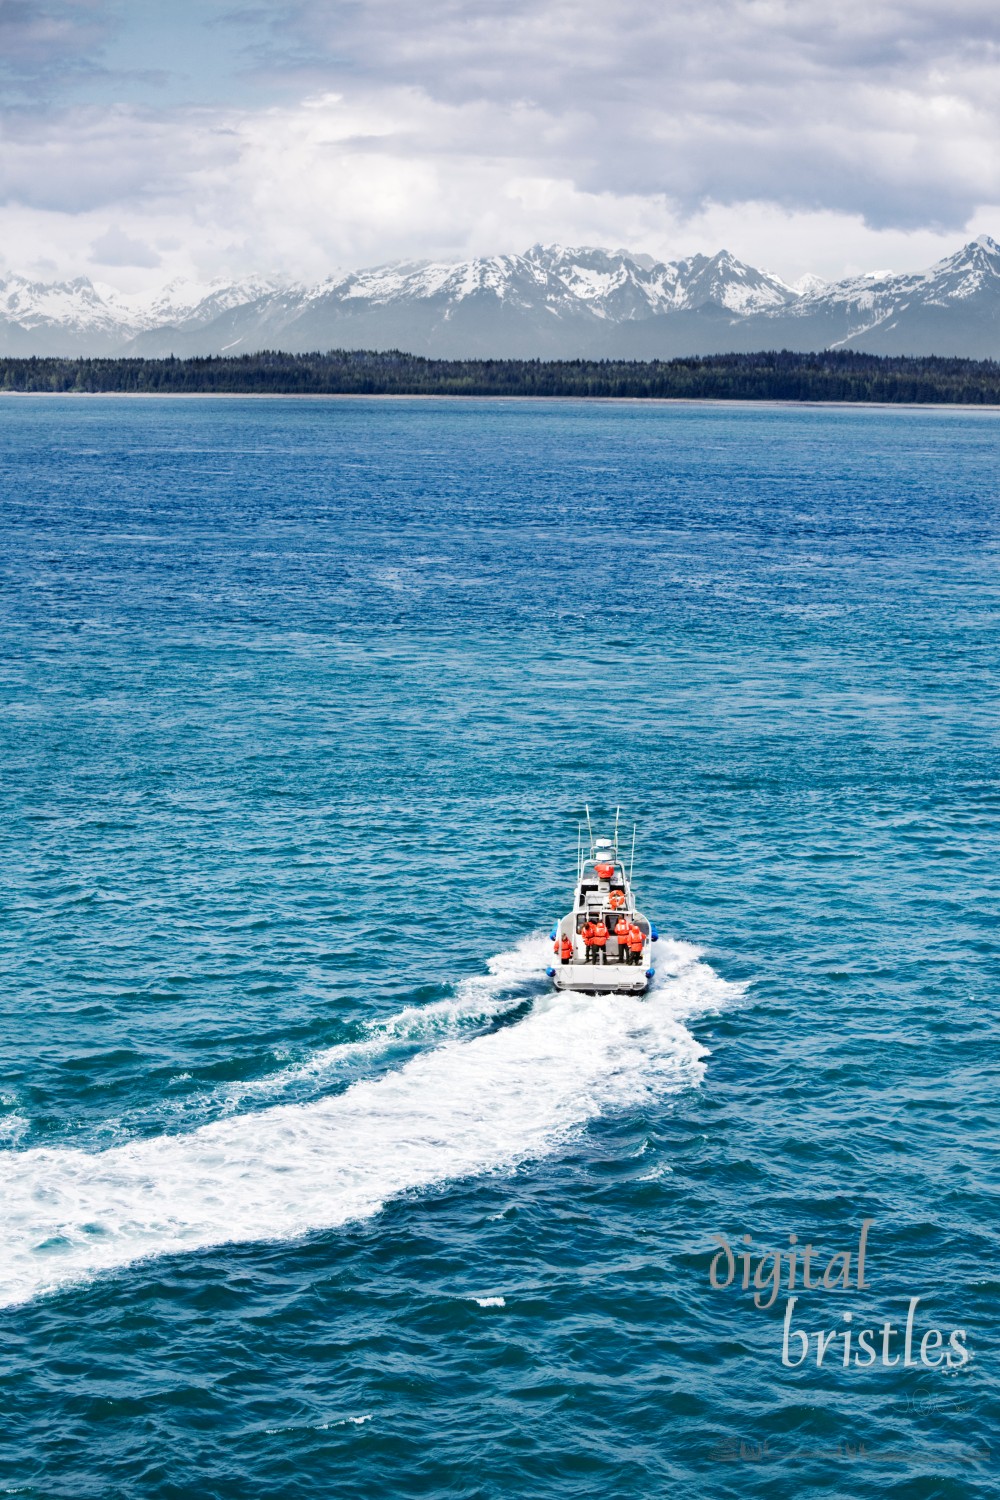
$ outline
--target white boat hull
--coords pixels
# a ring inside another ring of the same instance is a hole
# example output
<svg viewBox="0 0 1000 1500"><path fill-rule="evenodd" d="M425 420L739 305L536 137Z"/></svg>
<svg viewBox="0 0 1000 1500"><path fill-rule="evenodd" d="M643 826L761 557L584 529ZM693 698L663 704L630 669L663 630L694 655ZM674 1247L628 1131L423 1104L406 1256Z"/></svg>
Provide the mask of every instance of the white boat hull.
<svg viewBox="0 0 1000 1500"><path fill-rule="evenodd" d="M643 967L613 963L604 964L574 963L555 965L551 980L557 989L582 991L588 993L609 993L642 994L648 987L649 981Z"/></svg>

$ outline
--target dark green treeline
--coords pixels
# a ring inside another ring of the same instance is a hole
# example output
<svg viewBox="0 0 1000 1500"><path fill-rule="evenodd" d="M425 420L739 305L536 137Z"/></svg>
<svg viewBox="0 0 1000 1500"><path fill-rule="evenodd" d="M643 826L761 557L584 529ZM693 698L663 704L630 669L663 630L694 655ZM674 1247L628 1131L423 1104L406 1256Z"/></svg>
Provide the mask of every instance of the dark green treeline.
<svg viewBox="0 0 1000 1500"><path fill-rule="evenodd" d="M0 390L10 392L315 394L566 397L1000 404L1000 363L953 358L883 357L841 350L805 355L786 351L649 361L440 360L393 352L335 351L301 355L267 352L230 357L144 359L138 358L0 358Z"/></svg>

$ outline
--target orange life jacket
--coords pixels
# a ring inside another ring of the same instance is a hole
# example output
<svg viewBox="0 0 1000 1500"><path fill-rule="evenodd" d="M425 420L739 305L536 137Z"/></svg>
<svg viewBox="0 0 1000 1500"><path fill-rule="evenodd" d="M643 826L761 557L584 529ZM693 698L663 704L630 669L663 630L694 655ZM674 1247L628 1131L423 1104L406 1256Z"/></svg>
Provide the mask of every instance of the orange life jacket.
<svg viewBox="0 0 1000 1500"><path fill-rule="evenodd" d="M588 921L581 930L581 935L583 939L585 946L592 946L594 942L594 933L595 931L593 923Z"/></svg>
<svg viewBox="0 0 1000 1500"><path fill-rule="evenodd" d="M572 956L573 950L573 945L571 939L567 936L563 936L560 950L562 959L567 960Z"/></svg>
<svg viewBox="0 0 1000 1500"><path fill-rule="evenodd" d="M614 868L613 864L608 864L596 864L595 867L596 872L601 879L610 880L614 872Z"/></svg>
<svg viewBox="0 0 1000 1500"><path fill-rule="evenodd" d="M626 919L623 917L617 921L615 928L615 935L620 942L628 939L631 930L630 925Z"/></svg>
<svg viewBox="0 0 1000 1500"><path fill-rule="evenodd" d="M594 925L592 943L596 946L601 947L605 946L608 938L608 929L603 921L599 921Z"/></svg>
<svg viewBox="0 0 1000 1500"><path fill-rule="evenodd" d="M629 930L628 945L631 952L636 953L641 953L644 945L644 937L641 931L638 927L633 925Z"/></svg>
<svg viewBox="0 0 1000 1500"><path fill-rule="evenodd" d="M625 904L625 897L624 892L618 889L613 889L610 893L609 900L609 904L612 909L617 910L623 908Z"/></svg>

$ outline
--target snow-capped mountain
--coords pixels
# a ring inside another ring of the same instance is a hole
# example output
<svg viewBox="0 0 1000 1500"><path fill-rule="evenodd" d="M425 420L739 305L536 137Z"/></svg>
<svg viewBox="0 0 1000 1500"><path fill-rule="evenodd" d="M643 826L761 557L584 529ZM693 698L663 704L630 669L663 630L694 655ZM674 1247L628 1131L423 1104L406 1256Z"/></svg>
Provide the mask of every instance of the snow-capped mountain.
<svg viewBox="0 0 1000 1500"><path fill-rule="evenodd" d="M252 277L238 283L221 280L205 283L179 280L169 283L151 298L143 296L119 297L119 302L135 328L157 328L187 324L203 325L211 322L229 310L279 291L279 282L263 277Z"/></svg>
<svg viewBox="0 0 1000 1500"><path fill-rule="evenodd" d="M197 328L214 322L227 311L278 291L278 283L258 276L236 284L225 281L208 283L172 282L152 296L128 296L109 286L80 277L68 282L45 284L14 275L0 280L0 352L12 354L100 354L117 353L144 331L168 328Z"/></svg>
<svg viewBox="0 0 1000 1500"><path fill-rule="evenodd" d="M118 301L112 288L98 288L82 276L69 282L50 284L34 282L18 276L11 276L0 282L0 348L9 353L28 354L54 351L57 346L76 353L86 347L103 348L105 344L119 343L133 332L132 323Z"/></svg>
<svg viewBox="0 0 1000 1500"><path fill-rule="evenodd" d="M83 278L47 285L12 276L0 282L0 353L179 355L249 352L265 348L301 351L334 348L398 349L443 357L584 357L645 358L783 347L798 350L845 346L876 352L1000 357L1000 247L985 235L921 273L854 278L831 285L807 276L793 286L724 252L666 263L626 251L536 245L522 255L502 255L461 262L400 263L330 276L315 285L284 285L265 277L207 284L173 282L151 297L126 296Z"/></svg>
<svg viewBox="0 0 1000 1500"><path fill-rule="evenodd" d="M812 347L849 347L877 353L949 354L982 357L1000 357L1000 246L988 236L982 236L923 272L858 278L805 290L772 321L788 348L802 349L804 335Z"/></svg>

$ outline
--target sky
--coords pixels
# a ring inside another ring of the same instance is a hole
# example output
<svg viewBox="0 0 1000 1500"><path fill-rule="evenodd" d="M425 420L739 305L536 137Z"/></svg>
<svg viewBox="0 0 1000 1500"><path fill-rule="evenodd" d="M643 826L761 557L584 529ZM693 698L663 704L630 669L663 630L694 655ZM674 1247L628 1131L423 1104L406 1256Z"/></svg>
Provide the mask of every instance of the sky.
<svg viewBox="0 0 1000 1500"><path fill-rule="evenodd" d="M81 275L132 293L180 279L267 277L308 280L385 261L518 252L537 242L622 247L667 259L724 248L791 281L809 272L830 279L871 271L920 269L983 232L1000 236L1000 7L992 0L572 0L208 0L0 0L0 267L47 281Z"/></svg>

